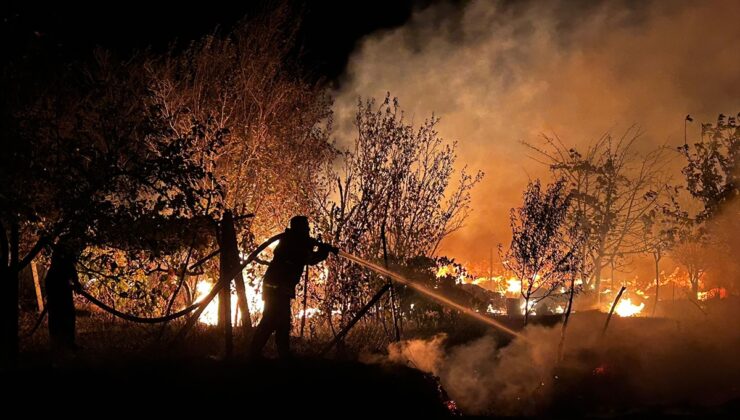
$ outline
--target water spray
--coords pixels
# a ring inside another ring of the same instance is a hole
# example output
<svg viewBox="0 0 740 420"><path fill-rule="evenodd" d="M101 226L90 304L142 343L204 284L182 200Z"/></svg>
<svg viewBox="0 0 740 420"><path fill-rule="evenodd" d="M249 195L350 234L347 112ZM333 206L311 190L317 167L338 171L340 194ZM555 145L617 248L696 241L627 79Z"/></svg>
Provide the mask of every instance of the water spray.
<svg viewBox="0 0 740 420"><path fill-rule="evenodd" d="M524 336L499 322L453 301L446 297L404 277L381 266L365 260L352 254L339 250L337 255L343 258L363 266L379 274L386 276L399 283L407 286L435 301L448 307L453 308L465 314L500 330L514 337L526 340Z"/></svg>

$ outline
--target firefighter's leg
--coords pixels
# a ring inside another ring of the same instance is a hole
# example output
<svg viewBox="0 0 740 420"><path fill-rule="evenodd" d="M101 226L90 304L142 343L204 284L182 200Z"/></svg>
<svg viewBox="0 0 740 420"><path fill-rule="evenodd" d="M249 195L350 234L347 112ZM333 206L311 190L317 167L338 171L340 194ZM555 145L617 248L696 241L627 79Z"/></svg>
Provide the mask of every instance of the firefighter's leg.
<svg viewBox="0 0 740 420"><path fill-rule="evenodd" d="M261 320L254 333L250 347L249 357L257 357L261 355L263 349L272 333L276 328L276 301L270 296L265 294L265 305L262 319Z"/></svg>
<svg viewBox="0 0 740 420"><path fill-rule="evenodd" d="M279 356L284 359L291 357L289 340L291 327L291 311L290 298L286 296L281 296L276 309L276 343Z"/></svg>

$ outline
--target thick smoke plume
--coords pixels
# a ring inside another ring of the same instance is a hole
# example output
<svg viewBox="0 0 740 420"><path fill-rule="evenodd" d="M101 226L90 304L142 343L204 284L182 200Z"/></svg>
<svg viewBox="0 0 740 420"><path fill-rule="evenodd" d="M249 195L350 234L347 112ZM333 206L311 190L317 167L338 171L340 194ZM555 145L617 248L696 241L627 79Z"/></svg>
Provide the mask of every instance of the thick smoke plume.
<svg viewBox="0 0 740 420"><path fill-rule="evenodd" d="M472 262L487 260L490 246L508 241L507 212L518 203L527 178L545 176L546 169L529 159L521 141L535 142L541 133L557 134L568 144L586 144L609 130L617 136L636 123L643 132L639 146L643 151L659 145L681 146L684 140L684 117L690 113L696 121L688 126L689 139L698 137L700 122L714 122L718 113L733 114L740 110L740 86L737 82L740 66L735 47L740 39L740 27L737 23L740 4L732 0L713 1L595 2L580 1L530 2L473 1L453 4L438 4L418 11L404 27L367 36L356 49L337 97L337 120L340 127L347 127L358 96L383 97L387 90L399 98L409 117L419 121L434 112L442 118L441 133L447 139L460 140L460 162L485 171L487 177L473 195L474 212L466 227L447 240L441 252Z"/></svg>

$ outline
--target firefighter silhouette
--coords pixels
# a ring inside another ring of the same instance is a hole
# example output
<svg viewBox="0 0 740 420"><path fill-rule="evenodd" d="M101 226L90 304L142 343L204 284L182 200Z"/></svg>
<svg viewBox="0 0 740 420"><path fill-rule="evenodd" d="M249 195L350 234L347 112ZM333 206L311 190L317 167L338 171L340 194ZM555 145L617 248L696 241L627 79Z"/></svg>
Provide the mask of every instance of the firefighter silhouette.
<svg viewBox="0 0 740 420"><path fill-rule="evenodd" d="M263 280L263 293L264 307L263 316L254 334L251 345L250 354L252 358L260 357L263 348L274 331L278 353L281 358L290 358L289 337L291 326L291 301L295 296L295 287L300 282L301 276L306 265L314 265L326 259L330 251L337 255L338 249L331 245L323 243L310 236L307 216L295 216L290 221L289 227L285 231L274 251L274 256L268 267Z"/></svg>
<svg viewBox="0 0 740 420"><path fill-rule="evenodd" d="M51 346L54 353L72 351L78 348L75 342L75 310L73 290L79 287L79 280L75 264L79 256L80 251L79 247L72 244L67 237L62 237L52 249L51 265L44 281L47 295L48 325Z"/></svg>

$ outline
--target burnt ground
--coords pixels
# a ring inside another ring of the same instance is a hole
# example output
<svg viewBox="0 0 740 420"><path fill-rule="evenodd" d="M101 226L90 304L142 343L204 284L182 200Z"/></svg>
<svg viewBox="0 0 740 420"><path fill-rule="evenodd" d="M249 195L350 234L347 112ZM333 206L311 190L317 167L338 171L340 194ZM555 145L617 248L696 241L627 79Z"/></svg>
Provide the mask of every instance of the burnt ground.
<svg viewBox="0 0 740 420"><path fill-rule="evenodd" d="M385 366L314 359L301 359L290 362L268 361L249 363L242 361L221 361L206 358L136 363L133 359L117 364L73 364L63 367L42 366L27 368L2 375L3 407L24 412L30 408L39 413L49 411L55 415L95 413L119 416L126 415L145 416L162 415L192 418L196 414L240 416L301 416L305 418L322 418L327 416L370 417L382 418L400 416L423 418L446 416L449 412L441 401L436 384L432 378L416 370L402 366Z"/></svg>
<svg viewBox="0 0 740 420"><path fill-rule="evenodd" d="M288 362L276 360L271 340L266 351L267 359L253 362L246 361L247 340L235 329L233 358L223 361L223 339L215 327L198 325L181 345L168 347L170 340L179 329L179 324L170 325L163 337L159 326L149 326L109 320L103 317L78 313L77 340L80 350L60 357L50 355L45 323L32 334L28 334L37 317L28 315L21 326L24 333L18 370L0 373L0 404L23 410L32 407L61 414L94 413L143 416L159 415L192 417L194 413L223 414L246 416L257 414L280 416L324 417L328 415L385 417L396 414L431 417L445 416L449 414L440 393L439 383L432 376L403 365L366 364L334 352L327 358L317 357L326 340L304 341L294 340L293 352L300 357Z"/></svg>
<svg viewBox="0 0 740 420"><path fill-rule="evenodd" d="M282 418L286 416L299 416L306 419L331 417L354 418L405 418L416 419L447 417L453 415L444 403L434 378L406 366L388 364L378 365L344 361L313 359L299 359L289 362L270 360L253 363L202 358L137 362L131 359L117 363L72 363L62 367L49 365L23 368L14 372L5 372L0 380L3 391L0 399L7 412L51 413L56 417L110 417L119 418L124 416L182 418L224 416L250 418ZM619 380L593 378L579 385L580 395L560 395L562 399L547 411L547 417L592 417L596 412L599 418L631 418L732 416L740 411L740 400L711 408L690 406L657 407L614 411L596 409L593 403L599 400L599 390L617 391ZM567 382L568 372L561 372Z"/></svg>
<svg viewBox="0 0 740 420"><path fill-rule="evenodd" d="M78 337L82 349L76 357L52 363L44 329L24 340L21 368L13 372L0 372L0 402L10 412L33 409L33 413L52 412L58 415L137 416L163 415L192 418L199 414L253 417L280 416L324 417L331 416L392 418L402 416L413 418L431 418L451 415L437 381L432 376L400 364L366 364L357 362L357 355L342 356L334 351L327 359L316 357L326 340L295 342L295 353L304 356L292 362L267 360L252 364L244 360L245 341L236 336L234 360L224 361L210 355L221 353L220 336L213 328L199 327L180 348L170 349L160 345L159 329L84 317L79 320ZM631 354L618 351L605 354L584 352L576 353L556 373L559 379L551 384L554 398L538 412L548 416L625 418L736 416L740 411L740 377L733 378L735 370L726 371L719 377L693 372L715 363L713 347L704 345L656 371L670 377L656 383L666 390L688 388L712 394L712 390L723 389L717 401L693 402L688 399L670 398L658 402L635 384L635 373L648 368ZM475 323L462 322L457 328L448 331L448 346L461 345L496 332ZM610 331L616 335L622 330L679 325L666 319L633 318L615 320ZM546 325L557 323L555 319L541 317L535 323ZM604 315L581 313L579 317L595 317L600 326ZM506 336L496 337L500 347L509 345ZM695 364L696 359L706 359L705 364ZM507 320L514 328L519 320ZM420 338L435 334L419 332ZM680 387L672 382L687 383Z"/></svg>

